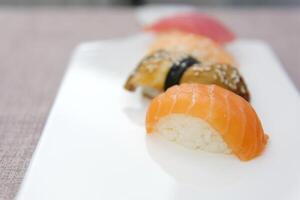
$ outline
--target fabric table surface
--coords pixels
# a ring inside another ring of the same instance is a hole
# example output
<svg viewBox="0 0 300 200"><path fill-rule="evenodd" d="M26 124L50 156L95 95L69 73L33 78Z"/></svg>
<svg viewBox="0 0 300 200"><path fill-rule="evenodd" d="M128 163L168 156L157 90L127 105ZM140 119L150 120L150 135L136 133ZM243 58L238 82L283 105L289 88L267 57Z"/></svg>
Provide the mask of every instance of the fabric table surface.
<svg viewBox="0 0 300 200"><path fill-rule="evenodd" d="M0 200L13 199L19 188L46 121L68 63L72 50L80 43L85 41L96 40L125 36L135 33L140 29L134 14L134 9L125 7L63 8L48 7L18 8L1 7L0 12L0 22L1 26L0 37L0 160ZM204 11L219 18L239 36L243 38L255 38L263 40L270 44L299 91L300 87L300 42L299 38L300 32L300 8L228 8L224 9L200 8Z"/></svg>

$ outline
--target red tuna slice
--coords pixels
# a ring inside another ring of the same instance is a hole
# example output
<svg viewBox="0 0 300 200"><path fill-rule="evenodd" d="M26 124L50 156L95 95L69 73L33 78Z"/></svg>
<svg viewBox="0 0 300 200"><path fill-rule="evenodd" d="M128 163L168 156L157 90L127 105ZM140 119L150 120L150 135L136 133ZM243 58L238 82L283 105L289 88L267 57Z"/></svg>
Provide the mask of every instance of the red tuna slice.
<svg viewBox="0 0 300 200"><path fill-rule="evenodd" d="M184 13L178 14L173 16L167 17L160 20L145 28L146 31L151 31L159 33L159 32L178 31L190 33L205 36L221 44L223 44L234 40L235 35L219 21L209 16L203 14L197 13Z"/></svg>

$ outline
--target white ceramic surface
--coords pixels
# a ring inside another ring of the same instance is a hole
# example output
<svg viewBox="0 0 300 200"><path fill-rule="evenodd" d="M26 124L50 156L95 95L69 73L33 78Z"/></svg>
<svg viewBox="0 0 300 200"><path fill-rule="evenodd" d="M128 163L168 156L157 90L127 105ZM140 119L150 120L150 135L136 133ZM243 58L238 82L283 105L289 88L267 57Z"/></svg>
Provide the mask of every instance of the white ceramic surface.
<svg viewBox="0 0 300 200"><path fill-rule="evenodd" d="M215 200L219 199L226 200L293 200L300 199L300 172L300 137L299 133L300 105L299 95L282 69L278 61L268 46L261 41L251 40L238 40L228 47L241 65L240 71L244 76L252 95L252 103L263 123L265 130L270 135L270 141L263 155L249 162L240 162L236 157L189 150L155 136L146 135L144 127L144 117L148 101L141 97L139 93L128 93L123 88L123 84L129 74L144 54L151 37L144 35L139 35L130 38L84 44L77 48L56 100L18 196L17 200L80 200L84 199L129 200Z"/></svg>

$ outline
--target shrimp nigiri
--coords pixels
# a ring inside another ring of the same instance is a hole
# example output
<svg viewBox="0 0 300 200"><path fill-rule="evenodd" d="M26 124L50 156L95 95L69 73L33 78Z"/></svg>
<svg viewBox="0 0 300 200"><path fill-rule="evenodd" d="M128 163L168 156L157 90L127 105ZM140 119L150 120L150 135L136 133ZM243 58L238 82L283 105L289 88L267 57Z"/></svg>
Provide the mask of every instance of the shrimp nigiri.
<svg viewBox="0 0 300 200"><path fill-rule="evenodd" d="M241 97L230 91L215 85L189 84L180 84L182 85L172 87L152 100L148 109L146 117L146 127L147 133L158 133L165 137L169 140L174 141L184 146L194 149L199 149L211 152L229 154L235 154L240 160L245 161L253 159L262 153L268 141L268 137L264 132L262 125L256 113L249 103Z"/></svg>
<svg viewBox="0 0 300 200"><path fill-rule="evenodd" d="M154 41L152 43L149 48L149 52L150 54L159 50L163 50L184 53L189 54L204 63L209 64L221 63L225 64L229 64L237 67L237 64L232 55L224 48L217 43L210 39L204 36L186 33L176 32L171 32L158 34Z"/></svg>

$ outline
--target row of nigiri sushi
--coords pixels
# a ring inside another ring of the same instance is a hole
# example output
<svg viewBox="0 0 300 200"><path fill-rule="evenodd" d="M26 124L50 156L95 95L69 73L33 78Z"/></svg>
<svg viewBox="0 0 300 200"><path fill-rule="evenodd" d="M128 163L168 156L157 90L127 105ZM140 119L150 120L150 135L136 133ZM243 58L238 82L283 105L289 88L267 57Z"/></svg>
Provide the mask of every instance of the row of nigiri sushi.
<svg viewBox="0 0 300 200"><path fill-rule="evenodd" d="M236 67L236 63L232 56L221 46L234 39L234 34L219 22L208 16L197 13L186 13L164 19L145 28L158 33L157 38L149 48L149 52L126 81L125 88L130 91L134 91L138 87L142 87L144 95L152 99L146 117L146 129L148 133L157 133L172 141L193 149L199 149L217 153L234 154L241 160L250 160L261 154L269 138L264 132L259 118L249 103L250 95L244 80Z"/></svg>

